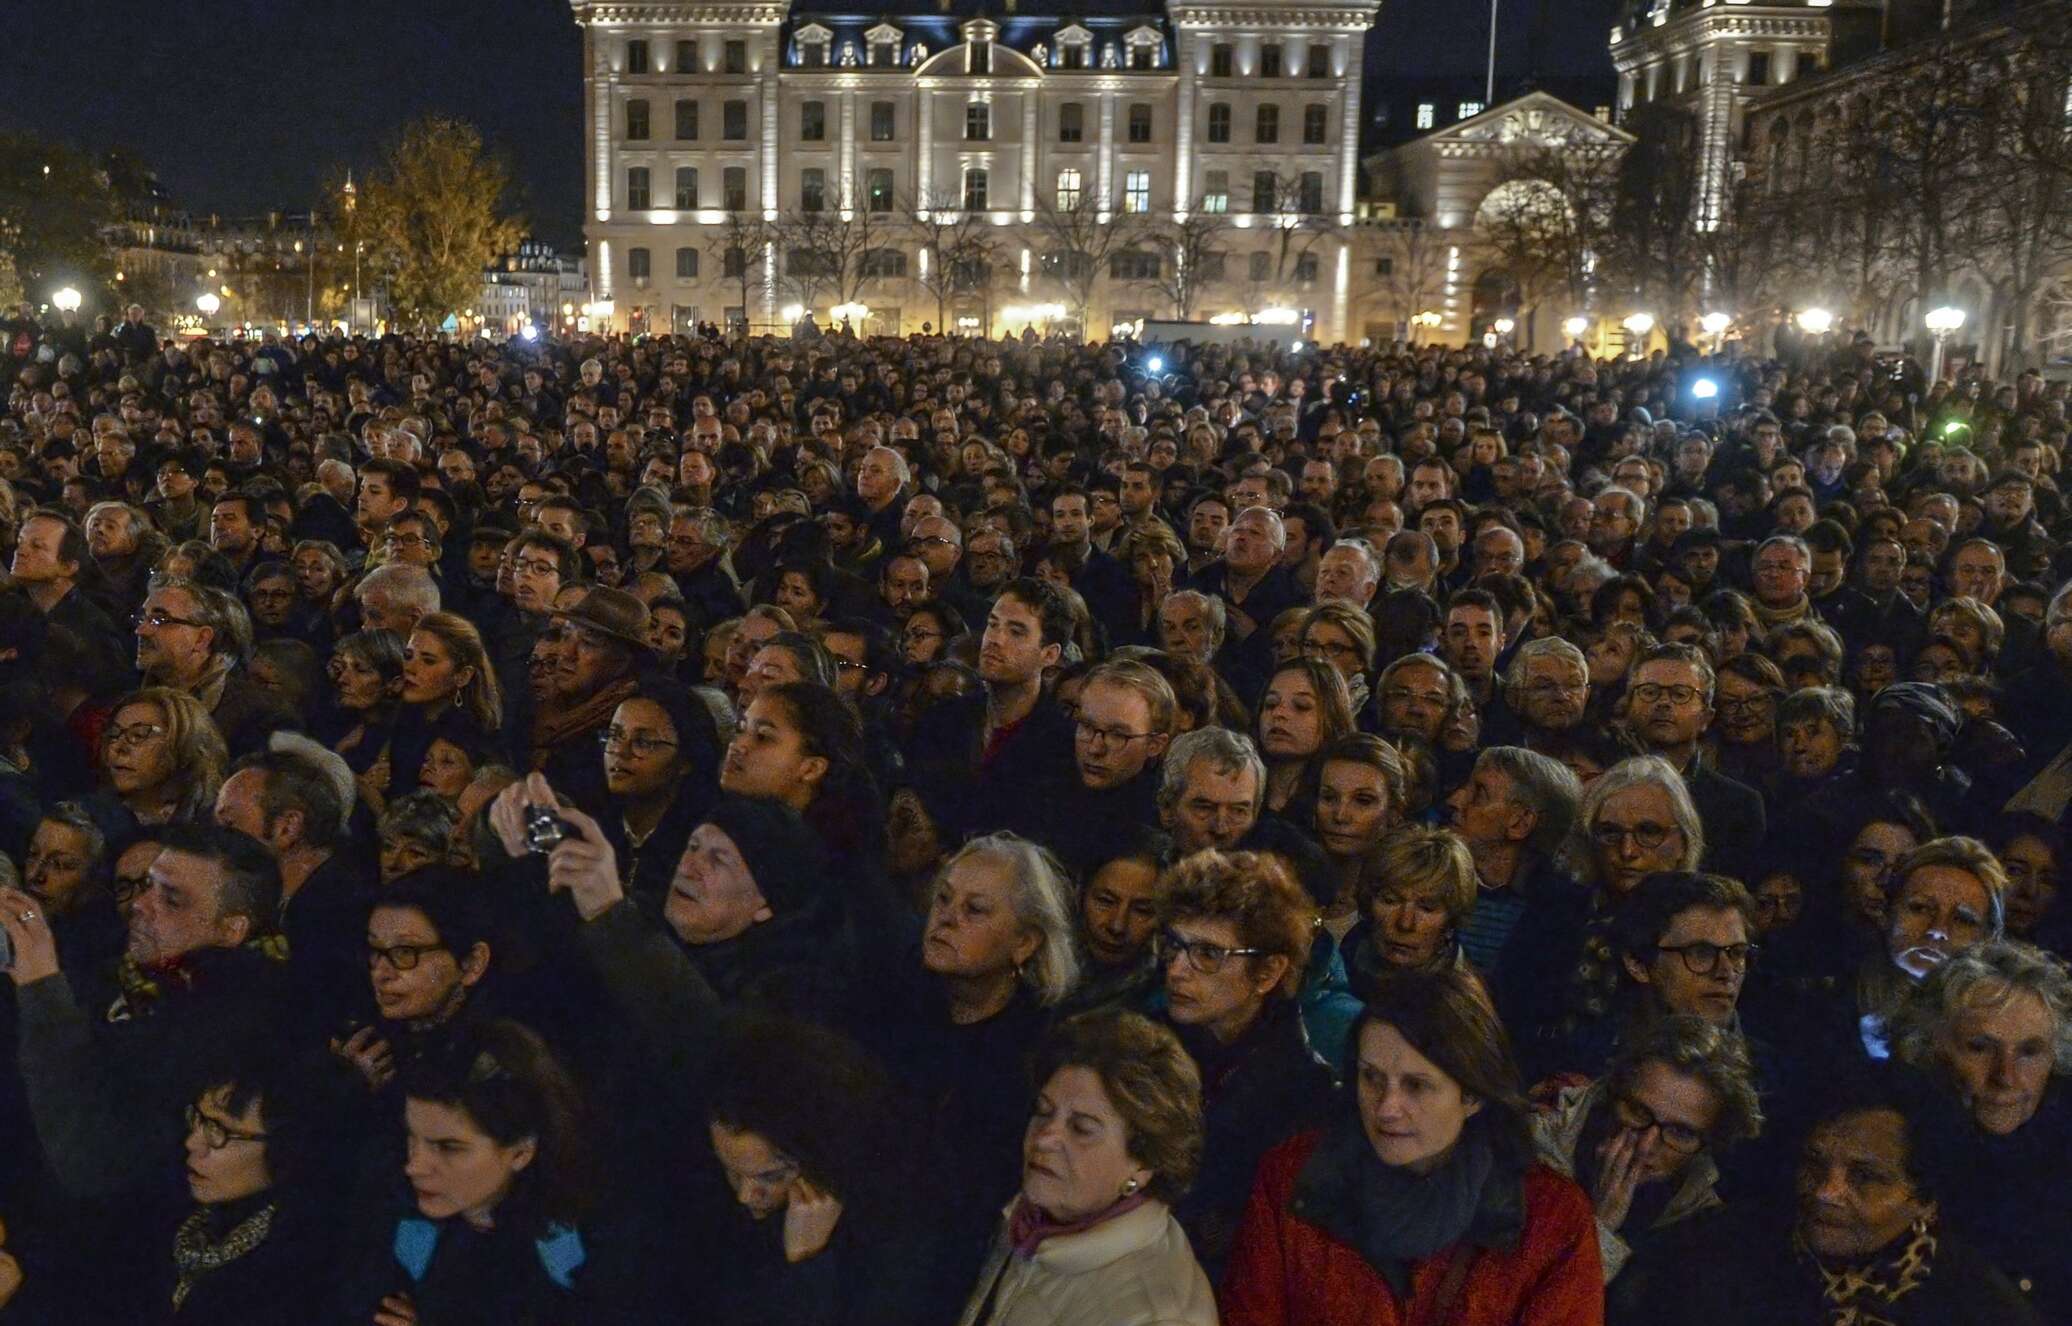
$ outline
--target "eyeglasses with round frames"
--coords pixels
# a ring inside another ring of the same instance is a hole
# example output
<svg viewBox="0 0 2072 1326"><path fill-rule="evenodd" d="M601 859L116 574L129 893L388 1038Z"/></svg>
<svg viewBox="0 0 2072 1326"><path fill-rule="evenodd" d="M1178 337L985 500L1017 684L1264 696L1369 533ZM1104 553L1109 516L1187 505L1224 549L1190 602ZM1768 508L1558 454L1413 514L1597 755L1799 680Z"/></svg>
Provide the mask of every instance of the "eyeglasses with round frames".
<svg viewBox="0 0 2072 1326"><path fill-rule="evenodd" d="M190 1134L198 1129L208 1149L212 1151L220 1151L226 1148L233 1142L265 1142L268 1135L240 1132L232 1129L220 1121L203 1114L195 1105L189 1104L185 1110L185 1121Z"/></svg>
<svg viewBox="0 0 2072 1326"><path fill-rule="evenodd" d="M1706 1144L1705 1133L1678 1122L1661 1120L1645 1105L1628 1094L1620 1093L1612 1097L1614 1116L1623 1128L1638 1133L1656 1130L1667 1148L1682 1154L1694 1154Z"/></svg>
<svg viewBox="0 0 2072 1326"><path fill-rule="evenodd" d="M663 750L675 749L680 743L642 733L628 733L623 729L613 726L599 732L597 738L600 746L607 749L617 746L627 749L637 756L644 758Z"/></svg>
<svg viewBox="0 0 2072 1326"><path fill-rule="evenodd" d="M1746 942L1723 946L1701 941L1677 946L1656 945L1657 952L1677 955L1689 972L1695 975L1710 975L1716 972L1723 957L1734 970L1746 971L1760 949L1758 945Z"/></svg>

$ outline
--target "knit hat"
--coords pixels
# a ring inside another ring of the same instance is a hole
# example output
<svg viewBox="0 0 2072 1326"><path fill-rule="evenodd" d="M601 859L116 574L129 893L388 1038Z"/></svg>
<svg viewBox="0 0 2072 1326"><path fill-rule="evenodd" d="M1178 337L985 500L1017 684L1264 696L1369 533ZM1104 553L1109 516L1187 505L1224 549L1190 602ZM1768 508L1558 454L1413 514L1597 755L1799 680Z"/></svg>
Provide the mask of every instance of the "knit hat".
<svg viewBox="0 0 2072 1326"><path fill-rule="evenodd" d="M702 820L723 832L733 843L772 912L780 915L807 907L825 895L825 860L820 838L790 806L772 799L723 796L704 816Z"/></svg>

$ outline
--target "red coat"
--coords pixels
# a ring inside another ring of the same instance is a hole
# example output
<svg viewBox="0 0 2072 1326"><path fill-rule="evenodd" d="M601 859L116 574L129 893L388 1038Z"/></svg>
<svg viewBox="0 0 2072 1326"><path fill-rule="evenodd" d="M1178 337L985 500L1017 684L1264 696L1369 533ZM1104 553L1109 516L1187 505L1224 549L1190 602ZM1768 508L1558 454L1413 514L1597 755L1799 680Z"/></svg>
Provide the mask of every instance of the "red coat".
<svg viewBox="0 0 2072 1326"><path fill-rule="evenodd" d="M1412 1268L1413 1303L1399 1303L1385 1279L1354 1249L1289 1211L1296 1180L1322 1136L1312 1131L1281 1144L1264 1157L1218 1295L1224 1326L1426 1326L1448 1265L1444 1253L1419 1262ZM1443 1326L1604 1326L1604 1289L1592 1205L1575 1183L1536 1163L1524 1176L1525 1233L1513 1249L1472 1249L1474 1259Z"/></svg>

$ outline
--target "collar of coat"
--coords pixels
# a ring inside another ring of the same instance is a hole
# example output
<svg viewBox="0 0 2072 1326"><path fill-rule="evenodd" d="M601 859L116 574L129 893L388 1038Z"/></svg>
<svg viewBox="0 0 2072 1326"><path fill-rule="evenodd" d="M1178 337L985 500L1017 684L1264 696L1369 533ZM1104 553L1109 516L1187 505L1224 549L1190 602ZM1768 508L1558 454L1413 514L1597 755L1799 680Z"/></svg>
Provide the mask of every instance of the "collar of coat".
<svg viewBox="0 0 2072 1326"><path fill-rule="evenodd" d="M1352 1249L1360 1249L1360 1196L1356 1188L1370 1144L1356 1114L1349 1108L1336 1124L1328 1126L1296 1179L1290 1204L1294 1214ZM1522 1168L1506 1159L1500 1151L1461 1243L1469 1248L1514 1249L1520 1244L1526 1226ZM1376 1268L1384 1276L1391 1274L1386 1268Z"/></svg>

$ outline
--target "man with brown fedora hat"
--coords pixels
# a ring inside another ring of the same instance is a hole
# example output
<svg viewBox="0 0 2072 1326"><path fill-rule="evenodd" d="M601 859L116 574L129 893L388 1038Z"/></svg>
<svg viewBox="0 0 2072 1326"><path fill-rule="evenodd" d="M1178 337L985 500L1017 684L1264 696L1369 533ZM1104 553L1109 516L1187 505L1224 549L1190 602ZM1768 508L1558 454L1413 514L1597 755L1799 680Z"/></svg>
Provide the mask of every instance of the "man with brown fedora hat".
<svg viewBox="0 0 2072 1326"><path fill-rule="evenodd" d="M596 737L609 723L617 706L636 692L638 671L653 658L647 640L650 613L637 597L621 589L599 586L591 588L576 605L553 611L538 647L545 670L546 694L533 713L526 736L529 768L544 772L551 782L587 805L604 805L604 784Z"/></svg>

